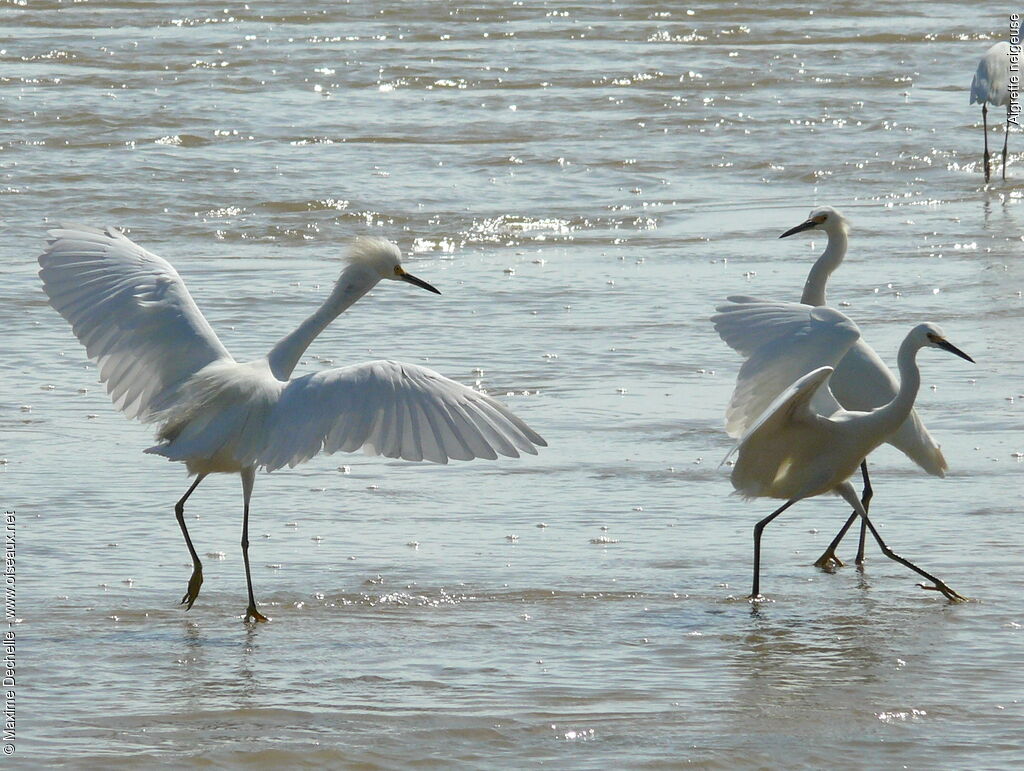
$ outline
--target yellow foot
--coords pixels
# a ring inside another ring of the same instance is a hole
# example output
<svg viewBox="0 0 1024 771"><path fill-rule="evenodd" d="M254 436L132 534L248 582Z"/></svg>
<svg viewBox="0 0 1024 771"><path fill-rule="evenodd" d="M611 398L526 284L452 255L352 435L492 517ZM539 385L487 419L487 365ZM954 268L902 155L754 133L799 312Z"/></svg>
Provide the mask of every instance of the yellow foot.
<svg viewBox="0 0 1024 771"><path fill-rule="evenodd" d="M832 552L826 551L813 563L816 567L828 570L842 567L846 564L841 560Z"/></svg>
<svg viewBox="0 0 1024 771"><path fill-rule="evenodd" d="M937 580L936 585L917 584L923 589L933 591L937 591L941 593L948 599L953 602L966 602L970 599L961 595L949 587L943 582Z"/></svg>
<svg viewBox="0 0 1024 771"><path fill-rule="evenodd" d="M254 605L250 605L247 610L244 620L245 623L256 622L266 622L270 620L257 610Z"/></svg>
<svg viewBox="0 0 1024 771"><path fill-rule="evenodd" d="M180 604L186 605L186 610L190 609L197 598L203 581L202 569L197 567L193 572L188 585L188 589L182 599Z"/></svg>

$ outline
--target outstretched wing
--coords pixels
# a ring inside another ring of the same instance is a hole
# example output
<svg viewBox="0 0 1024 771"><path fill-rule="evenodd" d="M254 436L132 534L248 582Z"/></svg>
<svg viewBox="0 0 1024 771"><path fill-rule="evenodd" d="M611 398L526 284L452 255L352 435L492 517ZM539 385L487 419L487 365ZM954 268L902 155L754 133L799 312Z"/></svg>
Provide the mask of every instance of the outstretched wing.
<svg viewBox="0 0 1024 771"><path fill-rule="evenodd" d="M361 448L370 454L416 461L427 460L445 464L450 459L496 458L498 454L517 458L520 452L536 454L536 447L547 443L501 403L424 367L390 361L377 361L323 371L289 381L269 420L268 440L257 461L270 470L303 462L320 452L355 451Z"/></svg>
<svg viewBox="0 0 1024 771"><path fill-rule="evenodd" d="M722 465L734 453L740 450L756 439L759 432L772 433L779 424L790 421L795 417L813 418L816 413L812 404L818 390L829 390L823 386L835 370L831 367L825 366L816 369L806 374L793 383L775 398L744 432L723 460Z"/></svg>
<svg viewBox="0 0 1024 771"><path fill-rule="evenodd" d="M722 462L723 464L736 452L740 452L731 476L734 487L744 496L753 497L766 494L791 464L794 448L792 435L787 436L787 429L792 428L795 421L812 421L824 419L814 406L822 393L829 391L827 383L834 370L826 366L814 370L804 375L777 396L741 436Z"/></svg>
<svg viewBox="0 0 1024 771"><path fill-rule="evenodd" d="M103 230L67 223L50 232L47 250L38 258L44 289L53 307L71 324L73 331L98 366L100 375L115 405L131 418L153 420L155 413L173 403L177 388L193 374L214 360L232 358L197 307L180 276L169 263L137 245L112 227Z"/></svg>
<svg viewBox="0 0 1024 771"><path fill-rule="evenodd" d="M729 436L739 437L760 417L777 396L806 374L821 367L835 367L861 334L853 321L840 312L825 306L813 307L802 304L764 301L746 297L730 297L728 302L717 307L712 320L719 334L728 345L747 357L739 372L736 385L726 413L726 429ZM828 415L840 407L827 389L822 389L815 403L820 413Z"/></svg>

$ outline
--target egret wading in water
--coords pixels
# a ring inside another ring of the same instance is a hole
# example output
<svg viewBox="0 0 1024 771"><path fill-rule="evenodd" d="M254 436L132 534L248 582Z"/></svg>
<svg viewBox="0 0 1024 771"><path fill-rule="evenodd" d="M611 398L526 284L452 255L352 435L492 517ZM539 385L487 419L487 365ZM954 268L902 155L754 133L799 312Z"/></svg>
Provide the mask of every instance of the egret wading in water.
<svg viewBox="0 0 1024 771"><path fill-rule="evenodd" d="M52 306L65 318L93 361L115 405L131 418L158 424L158 444L144 451L182 462L196 478L174 508L194 566L182 604L191 609L203 581L202 566L184 521L184 503L210 473L239 473L243 495L242 551L249 597L245 621L267 621L254 600L248 552L249 506L256 470L295 466L321 452L357 451L409 460L439 462L535 453L546 442L501 403L424 367L390 361L375 361L291 378L303 352L332 321L384 279L400 281L440 294L432 285L404 271L397 246L381 238L358 238L330 295L318 309L259 360L237 363L214 333L172 265L111 228L102 230L70 224L49 232L48 247L39 258L40 276Z"/></svg>
<svg viewBox="0 0 1024 771"><path fill-rule="evenodd" d="M1009 43L1004 41L991 46L980 60L971 85L970 104L980 103L982 107L984 138L984 174L986 183L990 181L990 155L988 147L987 112L987 104L1006 105L1006 119L1002 157L1002 180L1006 179L1007 144L1013 105L1010 92L1010 61L1011 47Z"/></svg>
<svg viewBox="0 0 1024 771"><path fill-rule="evenodd" d="M830 381L830 389L844 409L857 411L868 411L886 404L896 396L900 384L875 351L859 335L841 359L833 360L833 351L825 347L815 347L814 340L803 336L803 322L810 307L827 305L826 288L829 277L841 264L847 251L849 224L840 212L828 206L812 210L804 222L784 232L781 239L806 231L824 231L828 238L826 247L812 267L805 283L800 303L778 303L742 296L731 296L728 303L718 306L712 319L722 340L745 357L727 413L726 428L731 437L741 436L776 397L800 377L821 366L834 365L835 371ZM885 441L899 449L929 474L943 478L947 467L944 455L912 408L903 423ZM843 563L835 554L837 547L859 514L856 509L814 565L825 568L840 567ZM861 503L868 511L873 493L865 459L860 465L864 486ZM856 563L861 564L864 558L867 523L862 520ZM772 312L748 312L747 307L753 303Z"/></svg>
<svg viewBox="0 0 1024 771"><path fill-rule="evenodd" d="M735 490L745 498L768 497L783 499L787 502L755 525L752 600L761 600L759 582L761 534L766 525L799 500L830 492L841 495L863 519L884 554L933 582L921 587L938 591L951 600L965 599L941 581L889 549L870 520L849 479L863 459L904 423L911 411L920 386L920 373L915 359L920 348L937 347L973 362L969 356L948 342L938 326L926 322L911 329L898 350L900 386L896 396L885 405L868 411L848 411L841 406L830 387L838 363L859 338L858 327L844 314L827 307L806 308L799 322L795 311L779 310L776 305L751 303L740 312L752 316L771 317L779 313L789 314L788 321L802 324L801 334L811 340L814 347L833 350L832 364L820 367L800 377L772 401L744 432L725 461L736 451L738 455L730 477Z"/></svg>

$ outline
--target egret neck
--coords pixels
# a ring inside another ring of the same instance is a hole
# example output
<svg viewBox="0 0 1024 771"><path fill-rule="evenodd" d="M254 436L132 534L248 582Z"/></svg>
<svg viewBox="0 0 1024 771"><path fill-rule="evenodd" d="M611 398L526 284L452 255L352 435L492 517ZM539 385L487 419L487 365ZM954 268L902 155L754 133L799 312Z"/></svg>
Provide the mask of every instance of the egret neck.
<svg viewBox="0 0 1024 771"><path fill-rule="evenodd" d="M896 396L887 404L872 411L866 419L868 423L878 427L878 434L884 438L896 430L905 421L914 405L921 384L920 371L916 361L916 355L925 344L922 338L912 334L906 337L899 348L897 360L900 379L900 387Z"/></svg>
<svg viewBox="0 0 1024 771"><path fill-rule="evenodd" d="M278 380L287 381L301 357L313 340L335 319L363 296L378 283L380 277L363 264L352 263L343 271L326 301L293 331L281 339L272 349L267 357L271 372Z"/></svg>
<svg viewBox="0 0 1024 771"><path fill-rule="evenodd" d="M826 305L826 286L829 276L842 262L846 254L848 243L848 225L838 217L828 222L824 228L828 238L826 248L812 267L806 280L801 299L801 303L813 306Z"/></svg>

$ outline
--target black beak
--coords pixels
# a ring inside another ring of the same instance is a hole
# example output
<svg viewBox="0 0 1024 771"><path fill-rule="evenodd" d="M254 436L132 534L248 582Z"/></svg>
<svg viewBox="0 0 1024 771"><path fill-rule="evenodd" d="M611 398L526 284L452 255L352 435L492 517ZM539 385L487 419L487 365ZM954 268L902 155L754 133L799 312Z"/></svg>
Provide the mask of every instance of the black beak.
<svg viewBox="0 0 1024 771"><path fill-rule="evenodd" d="M408 273L402 273L399 279L408 283L437 294L441 294L439 290L427 282Z"/></svg>
<svg viewBox="0 0 1024 771"><path fill-rule="evenodd" d="M936 342L937 347L952 353L972 363L976 363L971 357L955 346L945 340L940 340Z"/></svg>
<svg viewBox="0 0 1024 771"><path fill-rule="evenodd" d="M813 220L809 219L804 222L790 229L778 237L781 239L812 228L818 224Z"/></svg>

